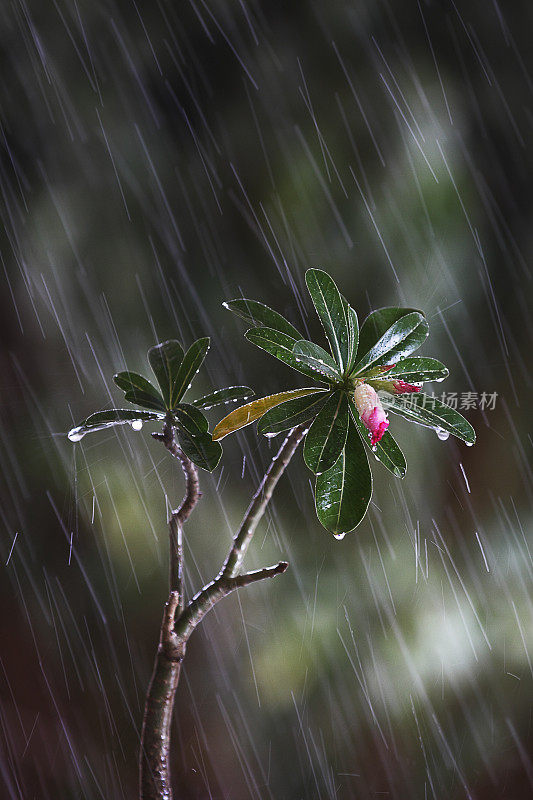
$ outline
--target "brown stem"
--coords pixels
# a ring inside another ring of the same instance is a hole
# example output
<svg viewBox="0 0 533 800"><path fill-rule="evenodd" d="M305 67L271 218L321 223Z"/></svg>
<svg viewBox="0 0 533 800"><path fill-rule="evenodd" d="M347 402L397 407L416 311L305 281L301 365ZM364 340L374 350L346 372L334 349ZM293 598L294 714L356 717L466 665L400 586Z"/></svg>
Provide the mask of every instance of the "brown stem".
<svg viewBox="0 0 533 800"><path fill-rule="evenodd" d="M140 769L140 800L173 800L169 764L170 733L173 708L181 667L189 637L208 611L221 599L237 589L283 573L288 567L287 562L242 574L238 573L256 528L266 509L276 485L305 433L305 426L298 426L291 431L271 463L249 505L225 562L217 578L205 586L184 606L182 564L182 533L183 525L194 509L201 495L197 470L176 443L171 418L166 421L162 434L153 434L154 438L161 440L172 455L180 459L186 481L186 492L180 507L171 513L169 521L170 553L170 593L161 625L160 642L146 701L141 740Z"/></svg>
<svg viewBox="0 0 533 800"><path fill-rule="evenodd" d="M169 760L171 725L176 690L178 685L181 666L185 651L185 646L174 633L174 620L179 601L178 592L172 591L166 604L161 626L160 641L146 700L141 739L140 768L140 800L172 800Z"/></svg>
<svg viewBox="0 0 533 800"><path fill-rule="evenodd" d="M176 617L180 615L184 607L183 574L183 554L182 537L183 525L190 515L201 496L197 469L177 445L171 420L167 420L162 434L154 434L154 438L161 440L172 455L180 460L185 477L186 485L185 495L178 509L172 511L168 522L170 547L169 570L170 595L166 604L160 631L160 641L146 700L141 738L140 765L140 800L172 800L172 794L169 756L172 715L182 661L185 653L186 641L178 637L174 631Z"/></svg>

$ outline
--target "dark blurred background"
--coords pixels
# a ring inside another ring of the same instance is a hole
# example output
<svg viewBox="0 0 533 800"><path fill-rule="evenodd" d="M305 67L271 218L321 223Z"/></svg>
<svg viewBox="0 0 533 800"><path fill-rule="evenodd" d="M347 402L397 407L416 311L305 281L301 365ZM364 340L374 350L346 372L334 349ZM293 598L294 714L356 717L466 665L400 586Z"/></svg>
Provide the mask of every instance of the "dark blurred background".
<svg viewBox="0 0 533 800"><path fill-rule="evenodd" d="M369 515L355 532L336 542L316 522L308 473L298 453L247 556L250 568L287 557L292 566L286 575L220 603L190 642L175 718L173 764L177 799L352 798L519 800L533 796L532 730L533 636L530 372L533 204L531 2L493 0L280 2L249 0L51 0L15 0L0 5L1 422L1 797L118 800L136 795L136 761L143 702L157 641L167 576L166 499L175 504L184 490L178 467L147 431L102 431L72 446L65 432L93 411L121 402L110 376L126 367L147 374L146 349L159 339L212 336L212 348L196 390L243 382L263 394L306 383L243 340L243 327L220 304L238 295L260 298L320 337L304 288L303 273L310 265L328 269L361 316L382 305L403 304L424 309L432 330L425 351L449 364L451 375L435 392L473 393L475 407L463 411L479 434L473 449L394 418L391 427L407 456L410 471L402 483L374 463L375 493ZM277 446L249 429L227 441L222 466L201 478L205 497L186 529L187 584L190 592L215 575L260 474ZM480 408L483 393L496 396L494 407Z"/></svg>

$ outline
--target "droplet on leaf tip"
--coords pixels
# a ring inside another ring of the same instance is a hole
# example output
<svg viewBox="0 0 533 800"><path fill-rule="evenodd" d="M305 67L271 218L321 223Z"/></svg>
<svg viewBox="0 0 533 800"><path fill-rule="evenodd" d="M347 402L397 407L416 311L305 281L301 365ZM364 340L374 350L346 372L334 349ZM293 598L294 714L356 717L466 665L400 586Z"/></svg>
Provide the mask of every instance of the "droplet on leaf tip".
<svg viewBox="0 0 533 800"><path fill-rule="evenodd" d="M68 439L73 442L77 442L81 440L83 438L84 434L85 433L81 432L81 428L77 427L79 428L74 428L69 431L68 435Z"/></svg>
<svg viewBox="0 0 533 800"><path fill-rule="evenodd" d="M334 538L338 540L342 540L345 537L346 533L344 532L340 533L335 533L333 534Z"/></svg>
<svg viewBox="0 0 533 800"><path fill-rule="evenodd" d="M136 431L140 431L142 429L143 425L143 424L142 420L132 420L130 423L132 429Z"/></svg>

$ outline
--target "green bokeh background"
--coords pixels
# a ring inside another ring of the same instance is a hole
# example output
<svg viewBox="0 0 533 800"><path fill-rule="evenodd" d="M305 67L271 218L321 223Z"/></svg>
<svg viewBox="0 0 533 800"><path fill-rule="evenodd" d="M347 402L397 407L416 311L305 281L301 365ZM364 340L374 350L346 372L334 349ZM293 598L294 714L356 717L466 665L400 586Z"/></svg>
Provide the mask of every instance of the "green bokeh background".
<svg viewBox="0 0 533 800"><path fill-rule="evenodd" d="M391 428L408 457L408 476L400 483L374 463L375 497L366 521L339 543L316 522L307 469L298 453L283 479L247 558L251 568L287 557L292 566L285 576L242 592L218 606L191 640L178 698L173 763L177 799L458 798L521 800L533 794L532 732L531 385L532 122L531 5L525 2L340 2L66 2L5 4L0 10L1 360L2 671L2 796L13 798L133 798L143 698L155 651L167 577L166 499L176 504L183 490L179 469L146 430L96 433L74 448L65 433L90 412L121 401L110 376L125 367L147 374L146 351L157 339L212 336L212 348L196 389L244 382L263 394L305 383L243 340L243 327L220 304L238 295L259 298L320 337L303 284L307 266L326 268L363 318L371 308L398 303L422 308L431 324L425 351L449 364L451 377L435 391L498 393L495 410L464 412L479 434L473 449L393 418ZM249 429L227 441L222 466L202 478L203 500L186 529L187 586L191 592L215 575L261 472L277 447Z"/></svg>

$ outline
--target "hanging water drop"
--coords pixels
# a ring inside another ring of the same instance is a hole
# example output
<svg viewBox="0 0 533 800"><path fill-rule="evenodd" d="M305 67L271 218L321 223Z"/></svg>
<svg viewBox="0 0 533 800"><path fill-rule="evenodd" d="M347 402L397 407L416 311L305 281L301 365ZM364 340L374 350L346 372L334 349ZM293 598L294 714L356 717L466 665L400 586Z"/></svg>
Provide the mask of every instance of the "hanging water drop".
<svg viewBox="0 0 533 800"><path fill-rule="evenodd" d="M136 431L140 431L142 429L143 425L143 424L142 420L134 420L129 423L132 429Z"/></svg>
<svg viewBox="0 0 533 800"><path fill-rule="evenodd" d="M341 540L345 537L346 533L344 532L340 532L342 533L334 533L333 535L336 540Z"/></svg>
<svg viewBox="0 0 533 800"><path fill-rule="evenodd" d="M71 429L68 433L68 439L73 442L77 442L81 440L84 436L84 432L81 432L81 427Z"/></svg>
<svg viewBox="0 0 533 800"><path fill-rule="evenodd" d="M450 436L449 432L443 429L444 428L437 427L435 430L438 438L442 441L446 441L449 437Z"/></svg>

